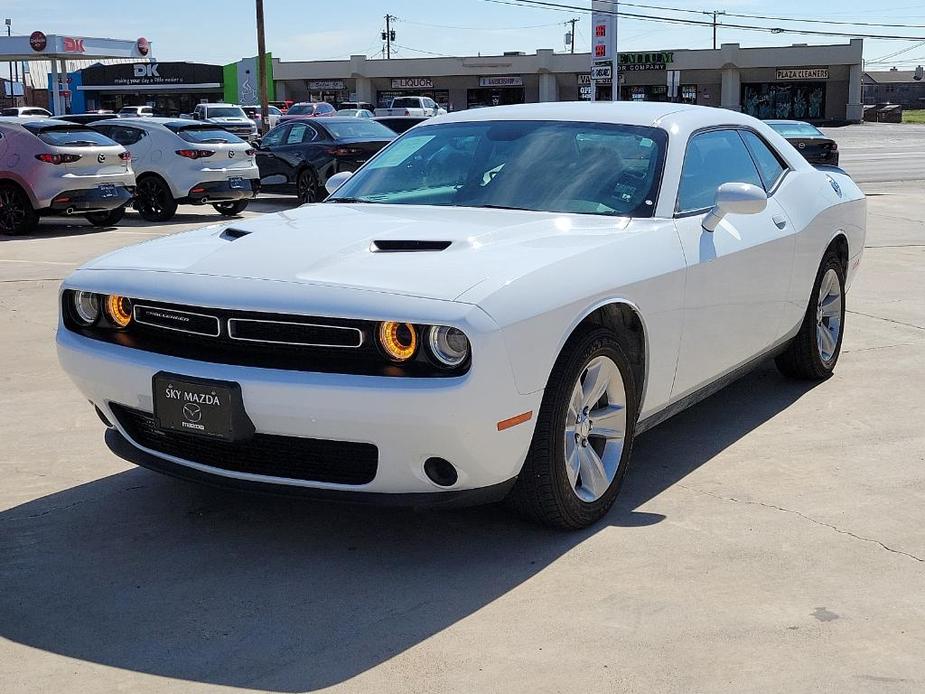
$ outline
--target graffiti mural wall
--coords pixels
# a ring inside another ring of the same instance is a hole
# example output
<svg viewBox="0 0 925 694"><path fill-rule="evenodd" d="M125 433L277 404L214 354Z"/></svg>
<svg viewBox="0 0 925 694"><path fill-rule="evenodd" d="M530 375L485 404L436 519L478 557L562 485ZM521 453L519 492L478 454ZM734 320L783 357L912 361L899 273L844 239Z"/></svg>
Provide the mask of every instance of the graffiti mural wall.
<svg viewBox="0 0 925 694"><path fill-rule="evenodd" d="M742 110L749 115L763 119L821 120L825 118L825 103L826 83L798 82L800 83L764 83L743 85Z"/></svg>

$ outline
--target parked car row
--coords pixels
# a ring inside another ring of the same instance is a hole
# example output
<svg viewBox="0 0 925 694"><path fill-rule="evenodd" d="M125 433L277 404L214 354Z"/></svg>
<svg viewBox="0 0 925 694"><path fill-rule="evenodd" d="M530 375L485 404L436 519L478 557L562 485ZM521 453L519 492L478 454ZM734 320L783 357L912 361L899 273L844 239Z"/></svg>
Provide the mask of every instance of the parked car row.
<svg viewBox="0 0 925 694"><path fill-rule="evenodd" d="M118 223L131 203L145 220L163 222L173 217L179 204L211 204L221 215L237 215L259 191L259 174L255 161L255 151L250 144L212 124L189 120L148 117L107 119L91 124L27 117L1 117L0 122L0 233L17 234L33 231L41 215L83 216L95 226L108 226Z"/></svg>

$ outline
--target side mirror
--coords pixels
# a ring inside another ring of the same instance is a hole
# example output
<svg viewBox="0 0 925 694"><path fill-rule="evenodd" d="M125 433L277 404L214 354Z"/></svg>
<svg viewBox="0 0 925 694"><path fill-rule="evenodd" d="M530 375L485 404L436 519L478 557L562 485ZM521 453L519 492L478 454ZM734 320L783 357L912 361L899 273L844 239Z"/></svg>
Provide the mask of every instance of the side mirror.
<svg viewBox="0 0 925 694"><path fill-rule="evenodd" d="M329 177L325 185L326 190L329 195L334 193L338 189L353 175L353 172L345 171L332 175L334 176Z"/></svg>
<svg viewBox="0 0 925 694"><path fill-rule="evenodd" d="M767 193L762 189L752 184L737 182L721 184L716 193L714 205L703 221L702 226L707 232L713 232L725 216L729 214L756 214L764 211L767 205Z"/></svg>

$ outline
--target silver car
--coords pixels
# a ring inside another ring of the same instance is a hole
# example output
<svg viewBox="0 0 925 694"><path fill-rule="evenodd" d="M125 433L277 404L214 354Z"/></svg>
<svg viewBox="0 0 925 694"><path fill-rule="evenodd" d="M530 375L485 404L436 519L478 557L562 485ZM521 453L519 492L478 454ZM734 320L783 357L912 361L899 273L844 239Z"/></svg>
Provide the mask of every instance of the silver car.
<svg viewBox="0 0 925 694"><path fill-rule="evenodd" d="M56 120L25 117L0 117L0 233L12 235L31 232L36 226L41 215L83 215L94 225L107 226L118 223L134 194L135 178L130 155L125 148L98 132L83 125Z"/></svg>

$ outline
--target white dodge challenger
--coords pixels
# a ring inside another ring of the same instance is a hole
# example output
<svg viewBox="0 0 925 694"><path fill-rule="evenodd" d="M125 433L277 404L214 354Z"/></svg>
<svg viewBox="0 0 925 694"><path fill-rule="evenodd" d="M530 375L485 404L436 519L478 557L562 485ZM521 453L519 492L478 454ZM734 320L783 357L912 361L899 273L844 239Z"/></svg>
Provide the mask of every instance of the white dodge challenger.
<svg viewBox="0 0 925 694"><path fill-rule="evenodd" d="M129 461L181 477L270 490L409 504L470 504L508 498L520 512L550 525L577 529L604 516L620 490L635 436L730 382L771 356L786 375L808 379L827 379L838 361L845 319L845 294L861 258L866 228L865 197L844 171L811 167L782 137L756 119L726 110L673 104L554 103L482 109L436 118L407 132L354 173L332 177L328 201L232 224L177 234L109 254L78 269L63 283L57 345L62 365L105 422L110 449Z"/></svg>

